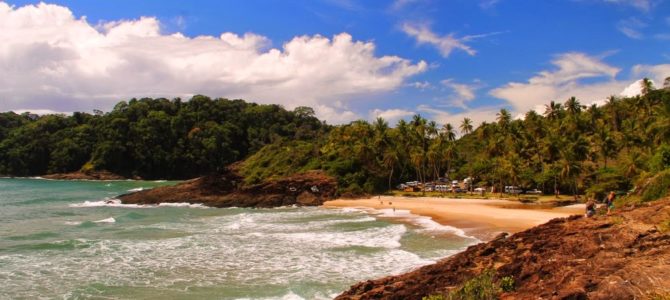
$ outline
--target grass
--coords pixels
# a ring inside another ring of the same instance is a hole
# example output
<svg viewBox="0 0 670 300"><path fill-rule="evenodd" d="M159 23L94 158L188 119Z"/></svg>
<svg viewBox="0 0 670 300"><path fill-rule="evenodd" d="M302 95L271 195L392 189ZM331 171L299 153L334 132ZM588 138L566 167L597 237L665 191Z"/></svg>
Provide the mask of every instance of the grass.
<svg viewBox="0 0 670 300"><path fill-rule="evenodd" d="M515 282L513 277L509 276L505 276L501 278L496 282L495 280L496 272L492 269L487 269L477 276L474 277L463 283L463 285L457 289L450 291L446 296L442 294L433 294L422 298L422 300L490 300L497 299L500 293L505 292L510 292L515 290Z"/></svg>

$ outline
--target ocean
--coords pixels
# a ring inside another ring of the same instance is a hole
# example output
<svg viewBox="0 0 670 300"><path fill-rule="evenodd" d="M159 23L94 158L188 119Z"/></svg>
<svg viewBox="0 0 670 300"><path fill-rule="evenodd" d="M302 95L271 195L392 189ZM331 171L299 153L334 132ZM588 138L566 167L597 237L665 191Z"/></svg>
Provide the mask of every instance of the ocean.
<svg viewBox="0 0 670 300"><path fill-rule="evenodd" d="M286 207L270 209L209 208L199 205L179 204L154 206L124 205L113 197L130 191L171 184L175 182L125 181L59 181L39 179L7 179L0 181L0 299L185 299L330 299L359 281L406 272L462 250L477 240L452 227L439 225L428 218L411 215L406 211L320 208L316 207Z"/></svg>

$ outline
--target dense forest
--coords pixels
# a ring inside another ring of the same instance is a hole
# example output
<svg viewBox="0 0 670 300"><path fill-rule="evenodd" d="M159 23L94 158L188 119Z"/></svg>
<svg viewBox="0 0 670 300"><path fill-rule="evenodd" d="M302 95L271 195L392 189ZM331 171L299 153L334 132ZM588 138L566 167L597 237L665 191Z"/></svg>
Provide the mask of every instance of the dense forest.
<svg viewBox="0 0 670 300"><path fill-rule="evenodd" d="M127 102L119 102L110 113L97 112L93 114L76 112L72 116L56 115L37 116L26 113L19 115L12 112L0 114L0 174L23 176L29 176L76 171L81 169L106 170L128 177L179 179L190 178L219 171L229 164L237 161L280 139L305 140L319 139L327 130L327 126L316 118L311 108L299 107L290 112L277 105L259 105L238 100L213 99L203 96L195 96L188 101L160 99L133 99Z"/></svg>
<svg viewBox="0 0 670 300"><path fill-rule="evenodd" d="M467 117L458 125L446 124L441 126L416 114L410 121L400 120L393 128L382 118L371 123L360 121L332 128L323 140L291 142L286 141L268 146L246 160L243 171L248 181L253 182L275 175L283 175L311 169L323 169L336 176L340 182L341 192L362 193L376 193L390 189L400 182L415 180L426 182L442 177L461 180L467 177L473 178L476 186L493 186L500 190L506 185L516 185L528 189L537 188L546 193L581 194L598 197L611 190L625 192L649 182L659 181L666 182L646 197L654 198L666 192L670 183L670 88L667 84L661 89L655 89L649 80L643 80L642 95L630 98L610 97L604 106L584 106L574 96L563 103L552 101L547 104L543 116L531 110L522 119L514 119L506 109L500 109L495 122L481 124L476 127Z"/></svg>
<svg viewBox="0 0 670 300"><path fill-rule="evenodd" d="M416 115L409 121L401 120L393 127L380 118L371 123L362 120L339 126L329 126L315 118L312 108L302 107L289 111L277 105L260 105L237 100L218 99L196 96L188 101L160 99L135 99L117 104L110 113L75 113L71 116L0 113L0 174L25 176L81 170L106 170L129 177L181 179L217 172L234 162L244 160L239 170L249 183L257 183L270 178L321 168L336 177L343 193L376 193L385 191L401 182L415 180L426 182L442 177L453 179L474 178L475 185L500 187L510 185L541 189L546 193L601 195L608 190L627 191L650 181L670 181L670 86L657 89L646 78L641 84L642 95L629 98L610 97L605 105L586 107L573 97L562 102L550 101L542 115L530 110L523 118L513 118L507 109L500 109L495 122L476 125L467 117L458 124L439 124Z"/></svg>

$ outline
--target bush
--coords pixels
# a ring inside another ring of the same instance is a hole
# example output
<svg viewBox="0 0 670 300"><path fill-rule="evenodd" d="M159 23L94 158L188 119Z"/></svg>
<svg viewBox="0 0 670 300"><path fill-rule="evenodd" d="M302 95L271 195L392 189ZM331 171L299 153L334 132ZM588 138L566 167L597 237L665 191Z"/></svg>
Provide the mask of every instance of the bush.
<svg viewBox="0 0 670 300"><path fill-rule="evenodd" d="M501 289L494 281L495 271L490 269L483 272L479 275L465 282L461 288L450 293L448 299L453 300L490 300L497 299L497 295L500 293Z"/></svg>
<svg viewBox="0 0 670 300"><path fill-rule="evenodd" d="M655 171L662 171L670 167L670 145L666 144L662 144L662 145L658 147L651 158L648 163L650 170Z"/></svg>
<svg viewBox="0 0 670 300"><path fill-rule="evenodd" d="M509 276L506 276L501 278L499 284L501 289L505 292L510 292L515 290L515 281L513 277Z"/></svg>
<svg viewBox="0 0 670 300"><path fill-rule="evenodd" d="M643 187L642 200L645 201L649 201L656 200L663 197L667 195L670 188L670 170L666 170L657 174L648 180Z"/></svg>

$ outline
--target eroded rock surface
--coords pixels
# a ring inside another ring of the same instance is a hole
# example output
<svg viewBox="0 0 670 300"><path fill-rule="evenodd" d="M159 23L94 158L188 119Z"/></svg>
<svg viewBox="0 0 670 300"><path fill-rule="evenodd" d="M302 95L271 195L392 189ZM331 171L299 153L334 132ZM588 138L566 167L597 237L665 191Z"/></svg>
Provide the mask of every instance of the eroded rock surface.
<svg viewBox="0 0 670 300"><path fill-rule="evenodd" d="M253 185L244 185L241 177L231 170L222 174L200 177L173 186L161 187L118 196L123 203L132 204L149 204L185 202L192 203L199 203L214 207L274 207L291 205L312 206L317 206L335 197L338 184L334 178L320 171L311 171Z"/></svg>
<svg viewBox="0 0 670 300"><path fill-rule="evenodd" d="M670 235L663 224L670 219L670 200L666 199L636 208L628 208L608 216L604 215L586 219L581 216L553 220L547 223L507 237L502 236L489 242L471 246L465 251L436 263L399 276L392 276L358 283L335 299L420 299L425 295L444 294L487 269L496 269L497 277L510 276L514 278L516 291L501 294L500 299L665 299L670 293Z"/></svg>

